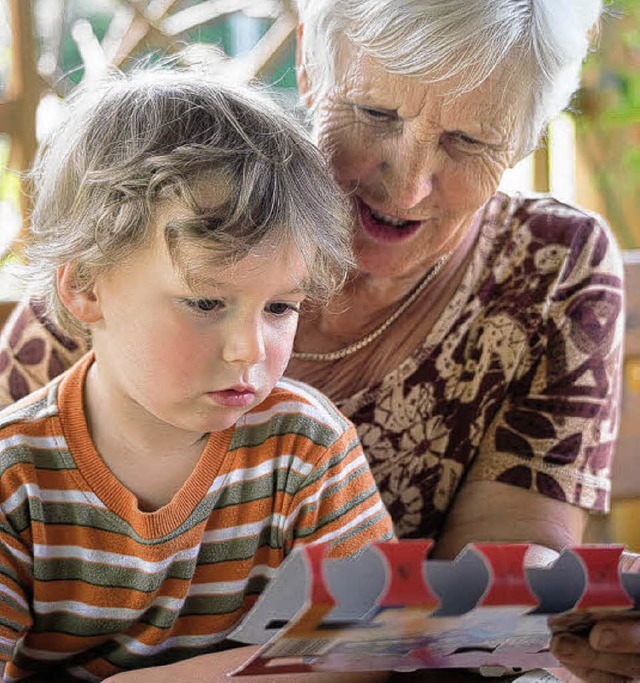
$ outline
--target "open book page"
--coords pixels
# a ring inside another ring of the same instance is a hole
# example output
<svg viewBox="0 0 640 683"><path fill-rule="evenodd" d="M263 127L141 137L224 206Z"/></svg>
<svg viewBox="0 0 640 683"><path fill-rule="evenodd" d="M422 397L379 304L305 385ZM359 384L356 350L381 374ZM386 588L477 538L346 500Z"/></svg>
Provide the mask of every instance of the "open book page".
<svg viewBox="0 0 640 683"><path fill-rule="evenodd" d="M563 615L554 621L554 631L584 632L590 628L595 616L608 612L625 619L640 610L640 575L618 573L618 562L622 549L617 546L585 546L565 551L552 566L542 569L524 568L527 544L476 544L466 547L454 561L426 559L431 541L406 541L373 544L354 559L326 559L328 547L307 546L295 551L282 566L246 619L230 637L246 644L264 644L260 651L235 673L248 674L383 670L410 671L428 668L490 668L515 672L559 666L548 648L550 637L549 616Z"/></svg>

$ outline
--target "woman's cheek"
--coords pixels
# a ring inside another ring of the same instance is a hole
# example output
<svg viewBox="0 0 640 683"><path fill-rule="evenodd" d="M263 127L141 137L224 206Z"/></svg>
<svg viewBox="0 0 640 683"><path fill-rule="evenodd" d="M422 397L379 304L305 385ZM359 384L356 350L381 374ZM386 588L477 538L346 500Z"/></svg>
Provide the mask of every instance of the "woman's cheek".
<svg viewBox="0 0 640 683"><path fill-rule="evenodd" d="M332 159L332 165L338 181L344 180L347 184L347 189L351 189L349 185L349 181L365 180L370 177L379 165L379 154L376 154L377 149L375 145L375 141L368 139L348 141Z"/></svg>
<svg viewBox="0 0 640 683"><path fill-rule="evenodd" d="M371 150L375 148L376 142L374 132L352 120L351 112L327 117L325 124L318 129L317 144L320 149L330 161L338 179L342 178L349 179L358 176L359 172L368 170L372 164L373 160Z"/></svg>
<svg viewBox="0 0 640 683"><path fill-rule="evenodd" d="M480 159L471 159L464 161L451 161L445 169L440 187L441 191L447 196L447 204L452 207L457 207L461 209L475 209L493 195L500 179L494 166Z"/></svg>

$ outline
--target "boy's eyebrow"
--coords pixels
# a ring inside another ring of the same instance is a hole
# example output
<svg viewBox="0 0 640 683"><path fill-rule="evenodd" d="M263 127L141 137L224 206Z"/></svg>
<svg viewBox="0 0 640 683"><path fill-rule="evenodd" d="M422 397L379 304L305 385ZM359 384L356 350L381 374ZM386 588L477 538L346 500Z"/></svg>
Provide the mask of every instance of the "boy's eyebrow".
<svg viewBox="0 0 640 683"><path fill-rule="evenodd" d="M227 287L233 288L235 283L233 281L221 282L207 276L197 276L194 274L190 274L188 280L190 284L191 288L200 287L220 288ZM285 292L279 292L275 295L282 296L286 296L304 294L308 292L304 281L297 287L295 287Z"/></svg>
<svg viewBox="0 0 640 683"><path fill-rule="evenodd" d="M304 287L300 286L302 287L297 287L286 292L283 292L282 295L286 296L290 295L305 294L307 293L307 291Z"/></svg>

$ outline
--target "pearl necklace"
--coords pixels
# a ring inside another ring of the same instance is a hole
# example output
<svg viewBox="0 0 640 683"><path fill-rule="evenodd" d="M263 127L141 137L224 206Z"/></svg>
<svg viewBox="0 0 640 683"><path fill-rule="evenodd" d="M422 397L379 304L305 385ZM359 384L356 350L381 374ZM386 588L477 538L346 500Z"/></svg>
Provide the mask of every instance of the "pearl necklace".
<svg viewBox="0 0 640 683"><path fill-rule="evenodd" d="M292 359L326 362L342 359L364 348L380 336L400 317L405 310L411 306L428 285L442 269L454 252L450 251L441 256L432 268L427 273L422 280L391 316L370 333L351 344L336 351L320 353L308 352L291 352Z"/></svg>

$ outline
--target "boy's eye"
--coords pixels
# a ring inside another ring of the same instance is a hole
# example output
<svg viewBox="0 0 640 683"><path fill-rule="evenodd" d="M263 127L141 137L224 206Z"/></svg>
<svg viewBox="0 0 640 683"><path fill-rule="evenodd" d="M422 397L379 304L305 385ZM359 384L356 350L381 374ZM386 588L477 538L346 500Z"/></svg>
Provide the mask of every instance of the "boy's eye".
<svg viewBox="0 0 640 683"><path fill-rule="evenodd" d="M299 309L298 305L281 302L275 302L268 305L267 308L268 312L272 314L277 316L281 316L285 315L289 313L299 313Z"/></svg>
<svg viewBox="0 0 640 683"><path fill-rule="evenodd" d="M199 313L206 313L211 312L218 309L222 307L222 302L218 300L214 299L195 299L191 300L186 300L188 307Z"/></svg>

